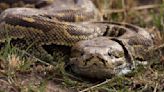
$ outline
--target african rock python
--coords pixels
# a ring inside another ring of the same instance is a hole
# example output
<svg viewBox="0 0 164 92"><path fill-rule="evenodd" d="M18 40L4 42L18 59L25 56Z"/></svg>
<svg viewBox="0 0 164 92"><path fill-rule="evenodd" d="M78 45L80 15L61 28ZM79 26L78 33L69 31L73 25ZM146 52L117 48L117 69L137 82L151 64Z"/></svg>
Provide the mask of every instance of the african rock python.
<svg viewBox="0 0 164 92"><path fill-rule="evenodd" d="M60 46L65 46L72 47L71 54L69 62L67 60L67 66L71 68L73 72L85 77L96 78L109 78L115 75L121 74L125 74L131 70L135 65L137 60L144 61L146 60L145 54L147 54L147 50L154 45L153 36L144 29L140 28L140 27L129 24L124 23L104 22L92 22L96 20L96 21L102 17L98 15L98 12L91 0L56 0L47 6L43 5L45 7L40 7L41 1L45 0L38 0L40 3L36 6L40 9L32 8L14 8L8 9L1 13L0 20L1 24L0 25L1 30L0 33L0 41L1 43L6 41L7 37L13 38L12 44L22 49L26 49L29 45L33 44L31 48L33 48L29 52L37 57L41 58L46 61L53 60L51 56L43 47L43 45L52 45L52 44ZM27 1L23 0L21 1Z"/></svg>

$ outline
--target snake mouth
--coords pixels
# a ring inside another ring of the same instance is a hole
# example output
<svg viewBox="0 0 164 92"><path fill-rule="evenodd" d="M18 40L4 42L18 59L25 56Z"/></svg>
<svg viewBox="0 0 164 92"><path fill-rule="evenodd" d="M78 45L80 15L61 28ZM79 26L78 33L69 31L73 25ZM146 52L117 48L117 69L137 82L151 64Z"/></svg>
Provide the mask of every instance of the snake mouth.
<svg viewBox="0 0 164 92"><path fill-rule="evenodd" d="M93 40L88 40L93 44L89 45L87 43L89 41L87 41L80 42L80 46L79 43L76 48L76 46L72 48L72 53L69 64L70 64L71 70L75 73L81 76L87 77L90 78L94 78L101 79L110 78L115 75L127 74L131 69L129 67L131 63L130 64L128 60L127 62L127 58L124 48L117 42L109 39L103 38L100 39L107 40L106 43L101 44L101 42L97 42L95 41L99 41L100 38L95 38L99 40L97 40L91 39ZM97 43L92 43L92 41L96 42ZM84 44L87 44L87 45L84 46ZM82 42L86 42L84 43Z"/></svg>
<svg viewBox="0 0 164 92"><path fill-rule="evenodd" d="M103 58L99 56L91 56L82 61L82 59L80 58L71 58L70 61L72 61L71 68L72 71L77 74L85 77L92 78L101 79L114 77L112 76L116 75L123 74L127 72L128 72L128 67L125 61L125 58L121 57L120 58L116 58L110 59L110 62L108 59L108 61Z"/></svg>

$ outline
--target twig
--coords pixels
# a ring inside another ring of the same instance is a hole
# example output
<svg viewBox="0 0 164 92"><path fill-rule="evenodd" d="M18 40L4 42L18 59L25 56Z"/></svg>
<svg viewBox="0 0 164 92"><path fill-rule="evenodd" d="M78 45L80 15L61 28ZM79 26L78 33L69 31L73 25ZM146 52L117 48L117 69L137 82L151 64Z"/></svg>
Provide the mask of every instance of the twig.
<svg viewBox="0 0 164 92"><path fill-rule="evenodd" d="M18 50L18 51L23 53L36 60L37 61L38 61L44 64L49 66L50 64L44 61L40 60L41 59L34 57L36 56L33 56L27 52L23 50L21 50L17 48L15 49Z"/></svg>
<svg viewBox="0 0 164 92"><path fill-rule="evenodd" d="M127 12L127 8L125 4L125 0L122 0L122 6L124 10L123 14L124 13L124 20L125 22L127 19L127 17L126 18L125 16L127 16Z"/></svg>
<svg viewBox="0 0 164 92"><path fill-rule="evenodd" d="M146 9L150 9L154 8L163 7L163 5L156 4L154 5L145 5L131 8L130 11L136 11ZM114 9L104 10L105 13L116 13L125 12L126 10L126 8L122 9Z"/></svg>
<svg viewBox="0 0 164 92"><path fill-rule="evenodd" d="M153 92L157 92L158 83L157 82Z"/></svg>
<svg viewBox="0 0 164 92"><path fill-rule="evenodd" d="M85 92L95 88L105 84L112 80L113 79L107 79L107 80L101 83L90 87L80 91L78 92Z"/></svg>
<svg viewBox="0 0 164 92"><path fill-rule="evenodd" d="M156 47L151 47L148 51L148 52L153 51L162 51L162 50L164 47L164 43L162 43L162 44ZM162 53L161 52L161 54L162 54Z"/></svg>

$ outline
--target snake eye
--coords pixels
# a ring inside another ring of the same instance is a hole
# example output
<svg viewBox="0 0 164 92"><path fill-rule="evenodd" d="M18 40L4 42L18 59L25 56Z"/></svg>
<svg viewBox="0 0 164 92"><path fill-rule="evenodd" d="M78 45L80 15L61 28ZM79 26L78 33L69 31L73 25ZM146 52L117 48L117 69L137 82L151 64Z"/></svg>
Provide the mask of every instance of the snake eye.
<svg viewBox="0 0 164 92"><path fill-rule="evenodd" d="M112 51L109 51L108 54L110 57L119 58L124 56L124 52L116 50Z"/></svg>
<svg viewBox="0 0 164 92"><path fill-rule="evenodd" d="M112 52L112 55L116 58L120 58L124 56L124 52L120 51L116 51Z"/></svg>

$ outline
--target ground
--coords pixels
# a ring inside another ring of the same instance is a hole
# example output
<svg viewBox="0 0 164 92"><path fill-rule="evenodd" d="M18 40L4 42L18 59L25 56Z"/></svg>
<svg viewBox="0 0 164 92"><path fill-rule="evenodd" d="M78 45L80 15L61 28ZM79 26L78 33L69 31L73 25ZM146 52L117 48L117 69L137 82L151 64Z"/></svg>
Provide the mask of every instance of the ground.
<svg viewBox="0 0 164 92"><path fill-rule="evenodd" d="M32 56L28 55L24 52L22 52L11 46L6 43L6 47L0 53L0 92L58 92L78 92L76 91L85 92L164 92L164 57L158 58L154 57L150 60L146 66L138 66L138 68L131 73L127 75L112 77L114 78L103 80L99 80L83 79L79 77L72 75L68 73L64 70L64 63L61 57L56 64L49 64L43 61L39 60ZM163 22L164 14L164 2L159 0L102 0L93 0L103 15L105 20L122 22L122 21L130 23L146 28L150 30L155 29L161 33L159 38L164 42L164 36L162 35L164 32L164 26Z"/></svg>

